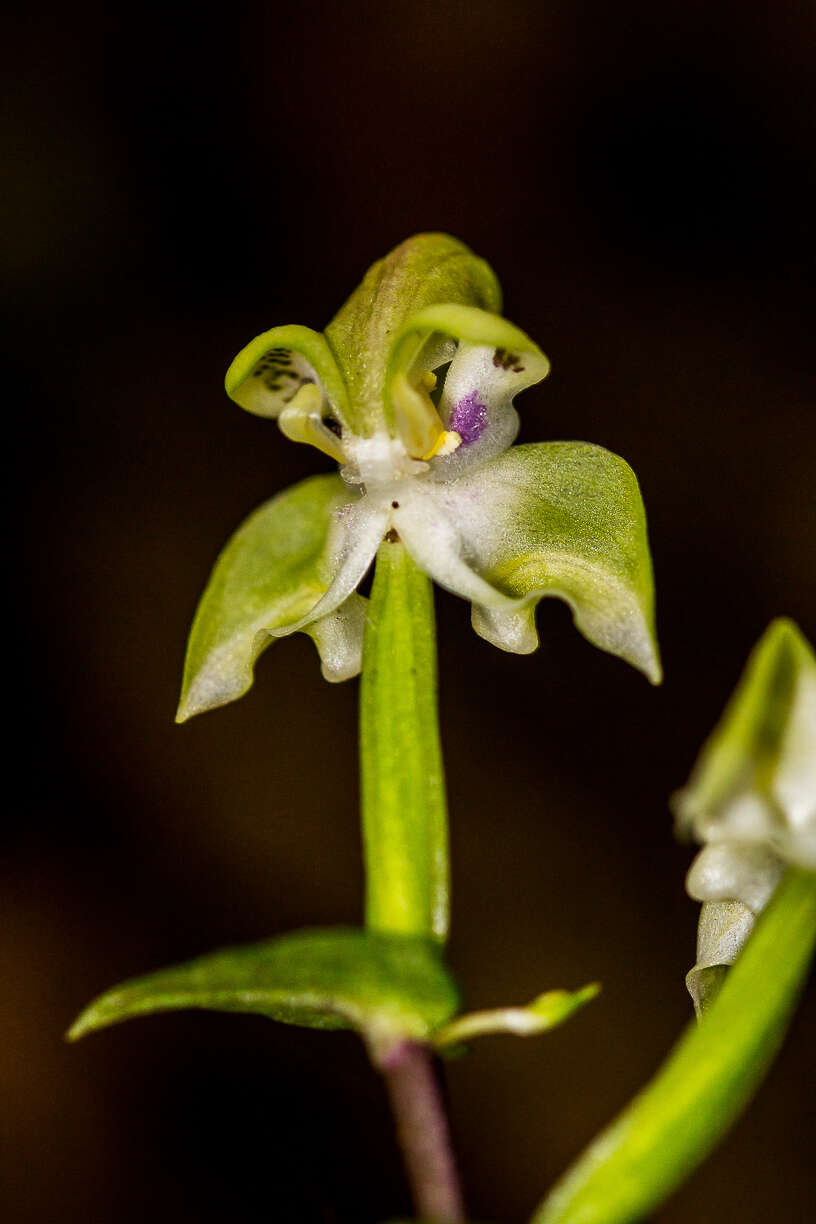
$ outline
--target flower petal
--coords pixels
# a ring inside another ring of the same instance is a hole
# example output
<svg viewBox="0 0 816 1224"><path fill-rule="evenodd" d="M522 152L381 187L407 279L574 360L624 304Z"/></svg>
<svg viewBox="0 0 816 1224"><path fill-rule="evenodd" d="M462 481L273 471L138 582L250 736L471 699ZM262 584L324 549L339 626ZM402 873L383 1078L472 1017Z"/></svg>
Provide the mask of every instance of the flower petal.
<svg viewBox="0 0 816 1224"><path fill-rule="evenodd" d="M687 875L686 888L691 897L702 902L720 902L736 900L747 906L754 914L758 914L768 902L782 874L782 864L769 848L755 843L715 842L707 845L698 853Z"/></svg>
<svg viewBox="0 0 816 1224"><path fill-rule="evenodd" d="M520 424L512 402L515 394L546 377L550 368L548 359L526 334L498 314L457 303L443 303L415 312L396 336L389 360L389 389L404 373L415 382L423 373L433 371L447 356L445 337L459 342L446 376L439 403L439 413L446 430L456 434L461 441L457 448L432 460L433 479L456 480L464 471L500 453L513 443Z"/></svg>
<svg viewBox="0 0 816 1224"><path fill-rule="evenodd" d="M225 384L228 395L242 407L255 415L277 418L305 385L313 383L320 387L327 401L326 414L334 416L341 427L348 424L348 403L345 383L326 339L322 334L300 325L284 325L272 329L254 338L234 359L227 372Z"/></svg>
<svg viewBox="0 0 816 1224"><path fill-rule="evenodd" d="M499 311L502 298L497 280L489 266L455 238L439 233L421 233L406 240L369 268L362 282L326 328L326 335L349 388L354 420L352 426L356 434L366 437L392 423L386 390L389 377L386 369L395 336L402 334L405 322L415 311L439 302L459 302Z"/></svg>
<svg viewBox="0 0 816 1224"><path fill-rule="evenodd" d="M443 499L435 487L427 482L414 481L415 488L404 487L397 507L393 509L391 520L407 550L417 565L442 587L463 598L491 605L511 615L519 606L519 601L505 596L487 581L474 569L467 556L467 544L456 517L456 502L452 499Z"/></svg>
<svg viewBox="0 0 816 1224"><path fill-rule="evenodd" d="M328 617L347 601L362 580L373 561L388 524L390 512L387 501L369 495L359 501L342 506L334 517L323 571L334 575L324 594L305 614L295 621L271 628L267 631L274 637L285 636L313 625L321 618ZM320 631L308 629L313 634Z"/></svg>
<svg viewBox="0 0 816 1224"><path fill-rule="evenodd" d="M685 883L690 896L703 902L699 924L697 962L685 979L699 1016L710 1006L753 927L754 920L772 897L787 862L816 871L816 659L803 636L791 621L774 621L754 650L726 711L702 750L689 784L672 799L678 830L706 843L692 864Z"/></svg>
<svg viewBox="0 0 816 1224"><path fill-rule="evenodd" d="M739 684L721 720L705 744L688 785L673 800L679 830L705 842L751 843L765 846L788 863L816 871L816 657L795 623L781 618L772 623L752 653Z"/></svg>
<svg viewBox="0 0 816 1224"><path fill-rule="evenodd" d="M321 671L326 681L337 682L352 678L360 673L362 665L362 645L368 601L355 592L350 595L335 611L305 626L304 631L312 637L321 658Z"/></svg>
<svg viewBox="0 0 816 1224"><path fill-rule="evenodd" d="M714 842L707 845L698 853L687 875L686 888L691 897L702 902L698 927L696 963L686 976L686 984L699 1017L711 1005L724 982L728 969L735 961L752 931L757 917L771 898L782 876L783 864L767 847L751 842Z"/></svg>
<svg viewBox="0 0 816 1224"><path fill-rule="evenodd" d="M334 513L350 502L349 490L336 475L312 477L290 488L257 509L235 533L219 557L198 608L189 639L177 722L182 722L196 714L241 697L252 685L254 664L276 628L302 618L306 620L330 585L330 536ZM349 674L354 619L361 620L358 608L347 610L345 624L312 630L328 671Z"/></svg>
<svg viewBox="0 0 816 1224"><path fill-rule="evenodd" d="M624 460L600 447L582 443L552 443L515 447L452 483L426 484L458 535L462 554L493 596L486 598L466 593L465 584L452 588L474 600L473 625L479 634L503 649L525 654L537 646L533 609L541 597L558 596L571 605L577 629L595 645L632 663L657 684L661 675L653 623L653 588L643 506L635 476Z"/></svg>

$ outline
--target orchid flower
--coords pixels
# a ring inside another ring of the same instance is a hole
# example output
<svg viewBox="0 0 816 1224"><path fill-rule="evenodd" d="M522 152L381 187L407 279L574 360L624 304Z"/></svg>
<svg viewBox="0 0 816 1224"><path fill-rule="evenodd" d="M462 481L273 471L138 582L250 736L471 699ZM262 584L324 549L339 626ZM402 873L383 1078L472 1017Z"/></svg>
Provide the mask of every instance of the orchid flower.
<svg viewBox="0 0 816 1224"><path fill-rule="evenodd" d="M702 904L698 935L697 962L686 981L699 1013L710 1004L788 866L816 872L816 656L795 623L782 618L772 623L753 652L738 686L721 720L704 747L688 785L673 798L679 832L704 843L687 875L687 892Z"/></svg>
<svg viewBox="0 0 816 1224"><path fill-rule="evenodd" d="M226 391L244 410L275 419L287 439L312 445L338 462L339 474L308 478L265 503L238 529L215 566L191 632L178 720L223 704L248 691L257 655L275 638L303 630L315 640L327 680L340 681L359 673L366 602L357 589L383 541L400 540L415 563L442 587L470 601L476 633L504 650L527 654L536 648L535 606L544 596L558 596L570 605L578 630L595 645L632 663L657 684L660 670L653 626L653 591L644 512L635 475L621 457L580 441L513 446L520 422L512 401L519 392L547 377L549 361L530 337L501 316L500 288L489 266L452 237L426 233L407 240L369 270L362 283L322 334L301 325L279 326L256 337L234 360L226 376Z"/></svg>

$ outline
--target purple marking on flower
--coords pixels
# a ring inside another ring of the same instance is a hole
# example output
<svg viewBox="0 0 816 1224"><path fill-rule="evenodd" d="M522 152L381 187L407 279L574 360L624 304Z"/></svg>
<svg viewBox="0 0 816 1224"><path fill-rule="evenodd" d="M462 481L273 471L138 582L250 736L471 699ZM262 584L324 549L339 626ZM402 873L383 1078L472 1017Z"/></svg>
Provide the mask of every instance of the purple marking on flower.
<svg viewBox="0 0 816 1224"><path fill-rule="evenodd" d="M479 400L478 391L474 390L459 400L452 410L448 424L449 430L458 432L464 445L468 445L476 441L481 435L489 423L486 405Z"/></svg>

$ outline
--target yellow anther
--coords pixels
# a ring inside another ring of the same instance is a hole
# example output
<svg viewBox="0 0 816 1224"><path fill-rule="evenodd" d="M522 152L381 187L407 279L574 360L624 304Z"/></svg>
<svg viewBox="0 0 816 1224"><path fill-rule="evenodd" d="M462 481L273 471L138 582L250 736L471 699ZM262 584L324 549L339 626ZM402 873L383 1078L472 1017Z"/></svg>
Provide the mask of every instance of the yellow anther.
<svg viewBox="0 0 816 1224"><path fill-rule="evenodd" d="M437 385L437 375L432 371L427 371L422 377L421 381L424 387L429 391L435 390Z"/></svg>
<svg viewBox="0 0 816 1224"><path fill-rule="evenodd" d="M444 430L439 436L432 450L428 453L422 456L422 460L428 460L435 456L444 456L449 454L456 450L461 443L462 439L459 433L455 431L448 431Z"/></svg>

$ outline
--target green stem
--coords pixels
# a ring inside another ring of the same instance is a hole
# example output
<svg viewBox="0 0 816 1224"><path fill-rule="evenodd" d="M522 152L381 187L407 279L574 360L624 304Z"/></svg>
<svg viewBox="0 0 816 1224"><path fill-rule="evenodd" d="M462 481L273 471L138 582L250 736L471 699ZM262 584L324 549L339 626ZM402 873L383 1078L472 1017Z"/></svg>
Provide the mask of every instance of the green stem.
<svg viewBox="0 0 816 1224"><path fill-rule="evenodd" d="M366 923L375 930L431 936L444 941L448 931L449 887L447 815L437 713L435 632L432 588L429 579L416 567L400 542L386 540L379 549L365 632L360 700L360 733L362 820L367 885Z"/></svg>
<svg viewBox="0 0 816 1224"><path fill-rule="evenodd" d="M648 1214L690 1174L737 1118L765 1074L784 1037L816 946L816 875L793 869L788 871L728 976L720 993L699 1024L693 1023L651 1082L573 1165L533 1218L532 1224L630 1224Z"/></svg>
<svg viewBox="0 0 816 1224"><path fill-rule="evenodd" d="M448 932L449 890L447 816L437 711L436 652L432 585L397 540L389 535L379 549L365 632L360 702L360 736L362 815L366 882L366 923L370 929L435 938L442 943ZM423 1044L403 1043L377 1064L386 1081L397 1133L417 1212L432 1224L457 1224L465 1218L448 1126L431 1050Z"/></svg>

